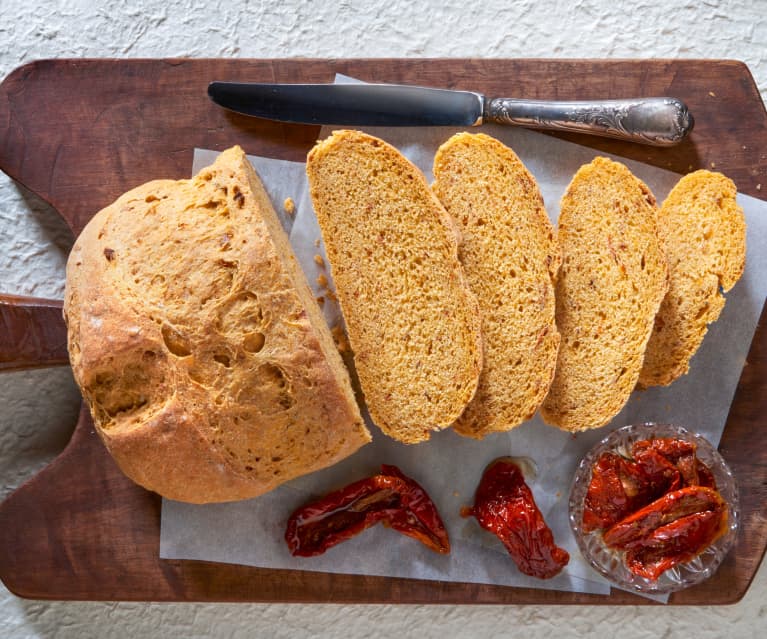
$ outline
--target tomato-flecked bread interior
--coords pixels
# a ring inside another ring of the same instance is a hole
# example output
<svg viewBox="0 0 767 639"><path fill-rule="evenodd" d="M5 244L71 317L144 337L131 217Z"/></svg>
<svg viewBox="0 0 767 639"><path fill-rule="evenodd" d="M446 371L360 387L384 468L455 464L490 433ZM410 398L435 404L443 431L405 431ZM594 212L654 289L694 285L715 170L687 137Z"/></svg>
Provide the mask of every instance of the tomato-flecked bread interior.
<svg viewBox="0 0 767 639"><path fill-rule="evenodd" d="M736 201L736 185L722 174L700 169L681 178L662 205L659 214L659 232L669 265L669 288L655 319L654 329L649 341L639 379L640 386L667 385L688 371L690 360L700 346L707 331L707 325L717 320L726 301L720 290L729 291L742 275L745 267L746 245L746 227L744 213Z"/></svg>
<svg viewBox="0 0 767 639"><path fill-rule="evenodd" d="M565 429L575 431L603 426L621 410L637 383L654 318L667 289L667 265L658 234L656 201L649 188L632 174L625 165L602 157L598 157L578 170L562 198L558 230L563 259L556 286L556 322L562 338L554 380L540 410L544 420Z"/></svg>
<svg viewBox="0 0 767 639"><path fill-rule="evenodd" d="M478 298L482 319L484 363L476 396L453 427L461 434L481 439L489 433L508 430L532 417L545 397L553 378L560 338L555 322L554 284L561 260L560 250L554 229L545 211L542 197L534 178L513 151L495 139L483 134L458 133L443 144L435 156L433 189L461 231L462 237L459 256L471 289Z"/></svg>
<svg viewBox="0 0 767 639"><path fill-rule="evenodd" d="M346 323L360 385L373 421L388 435L403 442L414 443L428 439L431 431L449 427L461 414L475 393L482 362L480 319L476 299L469 290L457 255L458 236L454 225L417 168L389 144L362 132L341 130L316 145L308 155L307 169L312 199L322 233L337 294Z"/></svg>

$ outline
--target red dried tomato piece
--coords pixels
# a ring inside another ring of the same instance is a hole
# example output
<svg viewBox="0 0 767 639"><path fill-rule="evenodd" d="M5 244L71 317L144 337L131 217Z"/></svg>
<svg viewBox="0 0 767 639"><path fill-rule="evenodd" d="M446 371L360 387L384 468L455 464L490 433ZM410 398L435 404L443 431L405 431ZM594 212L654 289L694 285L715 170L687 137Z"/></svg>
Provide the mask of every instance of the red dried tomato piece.
<svg viewBox="0 0 767 639"><path fill-rule="evenodd" d="M655 581L665 571L677 565L691 560L727 531L727 508L718 508L681 517L654 530L650 536L642 540L640 545L626 553L626 564L633 573Z"/></svg>
<svg viewBox="0 0 767 639"><path fill-rule="evenodd" d="M435 505L421 486L394 466L383 465L381 474L355 482L316 501L297 509L289 518L285 535L291 553L295 556L315 556L380 522L408 536L415 538L437 553L448 554L450 550L448 534Z"/></svg>
<svg viewBox="0 0 767 639"><path fill-rule="evenodd" d="M717 486L715 478L712 472L705 463L697 459L697 470L699 485L717 490Z"/></svg>
<svg viewBox="0 0 767 639"><path fill-rule="evenodd" d="M686 516L707 511L721 511L727 507L719 493L709 488L697 486L691 486L668 493L636 512L626 517L606 531L603 536L604 542L610 547L622 550L626 550L647 545L648 541L656 530Z"/></svg>
<svg viewBox="0 0 767 639"><path fill-rule="evenodd" d="M569 561L569 554L563 549L555 545L553 536L538 507L519 467L509 458L500 458L487 467L476 490L474 507L462 509L462 516L474 516L483 528L495 534L504 545L521 572L528 575L544 579L556 576Z"/></svg>
<svg viewBox="0 0 767 639"><path fill-rule="evenodd" d="M602 454L592 468L592 476L584 503L584 510L582 523L584 532L607 528L613 525L632 512L652 501L666 491L680 487L680 474L670 462L653 450L643 451L639 461L634 462L614 453L607 452Z"/></svg>
<svg viewBox="0 0 767 639"><path fill-rule="evenodd" d="M698 472L698 461L696 455L696 444L673 438L654 438L654 439L639 441L634 444L632 451L634 458L638 460L643 452L654 451L669 461L679 472L682 478L682 486L688 486L699 485Z"/></svg>
<svg viewBox="0 0 767 639"><path fill-rule="evenodd" d="M637 465L646 478L646 483L644 487L644 499L636 506L640 507L652 501L666 492L677 490L683 487L683 480L680 471L670 460L654 449L649 449L637 451L634 458Z"/></svg>
<svg viewBox="0 0 767 639"><path fill-rule="evenodd" d="M582 526L585 533L609 528L628 515L652 502L667 492L672 492L686 486L702 486L716 489L716 483L713 475L706 465L697 458L695 444L674 438L656 438L635 442L632 448L633 459L627 459L615 453L607 452L602 454L592 468L592 476L584 503Z"/></svg>

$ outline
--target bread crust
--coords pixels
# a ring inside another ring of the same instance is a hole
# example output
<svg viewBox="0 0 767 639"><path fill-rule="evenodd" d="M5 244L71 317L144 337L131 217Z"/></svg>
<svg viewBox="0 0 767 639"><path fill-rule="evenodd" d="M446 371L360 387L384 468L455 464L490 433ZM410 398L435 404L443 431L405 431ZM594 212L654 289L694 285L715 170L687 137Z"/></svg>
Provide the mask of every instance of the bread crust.
<svg viewBox="0 0 767 639"><path fill-rule="evenodd" d="M158 180L135 188L95 215L78 238L68 260L65 305L70 357L75 377L92 412L97 431L124 473L141 485L170 499L198 503L229 501L257 496L292 478L336 463L370 440L355 401L349 378L320 314L292 253L263 188L240 148L234 146L191 180Z"/></svg>
<svg viewBox="0 0 767 639"><path fill-rule="evenodd" d="M541 195L534 178L512 150L490 136L465 133L455 134L438 149L434 162L434 191L461 231L462 237L459 253L469 284L479 301L482 318L484 365L476 395L453 427L459 434L479 439L490 433L510 430L533 416L546 395L554 375L560 336L555 324L554 282L562 259L555 230L546 213Z"/></svg>
<svg viewBox="0 0 767 639"><path fill-rule="evenodd" d="M429 186L421 172L396 149L378 138L356 131L341 130L315 145L307 157L307 169L312 199L322 233L336 291L346 324L357 373L372 420L388 435L407 444L428 440L432 431L449 427L460 415L474 395L482 363L481 322L477 301L469 289L457 255L459 232Z"/></svg>
<svg viewBox="0 0 767 639"><path fill-rule="evenodd" d="M558 229L563 259L556 287L556 322L562 337L554 380L541 409L544 420L566 430L577 431L605 425L622 409L636 385L654 318L667 289L667 266L658 235L656 201L649 188L632 174L624 164L598 157L578 170L562 198Z"/></svg>
<svg viewBox="0 0 767 639"><path fill-rule="evenodd" d="M688 372L691 359L701 345L709 324L717 320L726 302L720 291L728 292L740 278L745 268L746 246L746 226L743 212L736 202L737 191L734 183L723 174L701 169L681 178L664 202L659 212L659 232L669 264L669 288L654 322L654 328L647 347L639 380L639 387L667 385Z"/></svg>

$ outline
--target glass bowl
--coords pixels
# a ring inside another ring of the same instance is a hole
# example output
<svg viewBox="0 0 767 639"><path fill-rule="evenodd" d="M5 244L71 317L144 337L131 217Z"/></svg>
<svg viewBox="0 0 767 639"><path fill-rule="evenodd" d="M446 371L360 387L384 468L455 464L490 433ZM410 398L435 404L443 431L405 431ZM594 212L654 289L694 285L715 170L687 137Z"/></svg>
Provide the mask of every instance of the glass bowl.
<svg viewBox="0 0 767 639"><path fill-rule="evenodd" d="M735 541L739 522L739 500L737 487L733 475L718 451L704 438L682 427L669 424L644 423L626 426L614 431L594 447L580 462L571 487L569 502L569 516L570 524L581 553L594 569L621 588L642 593L661 594L673 592L699 583L713 575ZM621 552L609 548L603 543L601 530L583 533L582 526L584 502L591 479L592 467L603 452L614 452L629 458L632 446L636 441L650 439L656 437L672 437L694 443L697 447L697 457L709 467L715 478L718 491L729 507L727 532L691 561L676 566L666 571L655 581L635 575L626 566Z"/></svg>

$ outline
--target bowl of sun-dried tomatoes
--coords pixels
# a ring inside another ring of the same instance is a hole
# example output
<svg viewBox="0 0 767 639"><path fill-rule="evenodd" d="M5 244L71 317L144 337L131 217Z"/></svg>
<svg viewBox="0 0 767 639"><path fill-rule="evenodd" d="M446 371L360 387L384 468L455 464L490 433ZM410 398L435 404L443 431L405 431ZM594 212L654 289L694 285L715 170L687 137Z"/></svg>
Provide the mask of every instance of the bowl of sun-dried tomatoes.
<svg viewBox="0 0 767 639"><path fill-rule="evenodd" d="M738 527L738 491L733 475L721 455L706 439L685 428L669 424L648 423L627 426L614 431L593 448L580 463L573 481L569 502L570 523L582 554L598 572L624 589L657 594L669 593L699 583L713 575L734 543Z"/></svg>

